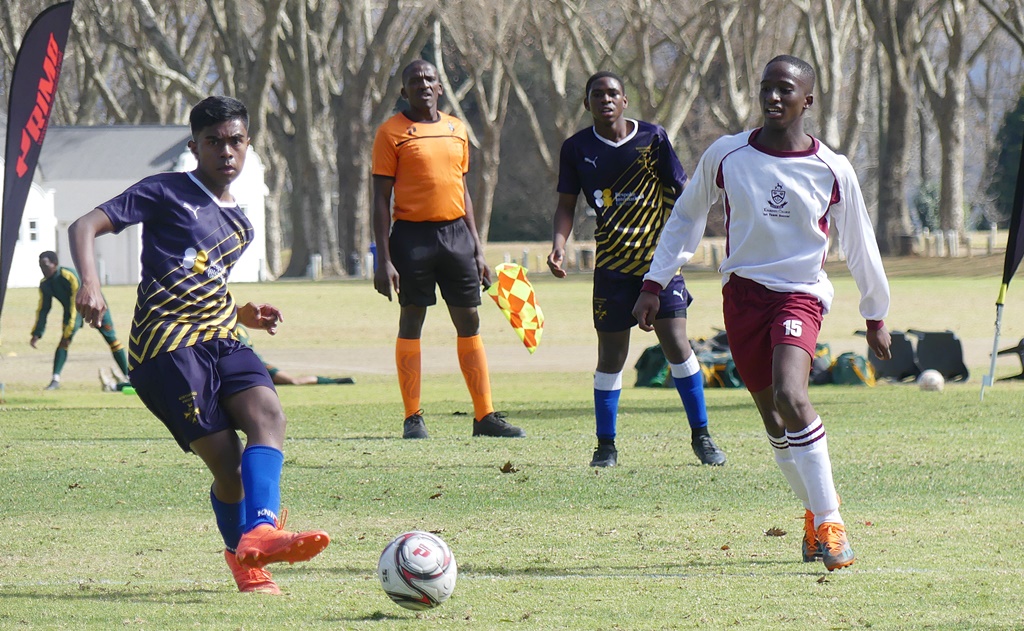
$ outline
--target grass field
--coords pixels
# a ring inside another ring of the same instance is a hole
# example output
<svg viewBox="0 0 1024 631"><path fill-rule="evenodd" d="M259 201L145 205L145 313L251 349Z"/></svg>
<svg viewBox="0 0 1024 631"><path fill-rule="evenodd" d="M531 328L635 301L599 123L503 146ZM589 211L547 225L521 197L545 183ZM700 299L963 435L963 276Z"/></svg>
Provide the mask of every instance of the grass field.
<svg viewBox="0 0 1024 631"><path fill-rule="evenodd" d="M224 565L207 497L209 478L198 459L183 455L135 397L100 393L94 368L110 363L99 336L86 330L75 341L63 390L42 393L52 351L52 332L36 352L26 345L36 292L13 289L3 312L5 404L0 413L0 629L569 629L1024 629L1024 572L1019 565L1024 469L1024 384L1002 382L978 401L982 362L972 361L972 381L929 394L907 385L815 388L812 397L826 424L837 484L858 562L851 568L830 574L819 565L800 563L801 509L779 474L747 394L739 389L707 391L713 433L730 458L725 468L700 467L688 447L689 432L674 391L625 388L619 427L620 467L592 470L591 334L586 276L560 283L540 275L534 280L549 319L541 349L532 357L516 344L497 310L484 306L484 335L495 363L494 398L529 435L523 440L470 439L469 400L459 374L439 363L423 382L430 441L399 440L402 411L392 372L369 367L389 365L398 312L363 282L285 283L236 286L238 299L267 299L285 308L286 322L280 336L255 340L260 351L295 368L368 366L354 385L280 388L290 425L282 492L291 528L326 528L334 541L321 556L306 564L274 569L283 597L238 595ZM997 280L895 274L892 328L949 329L990 348ZM391 537L410 528L437 531L451 546L461 569L455 595L439 609L417 614L400 609L381 592L374 573L378 554ZM825 341L861 345L853 282L836 273L839 298L822 334ZM695 274L690 283L700 300L691 313L691 334L708 334L721 324L715 276ZM428 318L427 352L454 355L450 326L440 309ZM1024 304L1011 291L1004 332L1007 347L1024 335ZM133 292L117 286L106 291L125 335ZM1001 359L1003 376L1020 369Z"/></svg>

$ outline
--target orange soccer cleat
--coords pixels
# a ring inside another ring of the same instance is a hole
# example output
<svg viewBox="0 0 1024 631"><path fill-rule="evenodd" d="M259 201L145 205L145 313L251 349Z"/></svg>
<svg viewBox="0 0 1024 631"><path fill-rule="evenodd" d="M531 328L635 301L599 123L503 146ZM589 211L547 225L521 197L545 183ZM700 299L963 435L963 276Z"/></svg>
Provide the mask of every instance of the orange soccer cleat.
<svg viewBox="0 0 1024 631"><path fill-rule="evenodd" d="M802 559L804 563L810 563L822 559L822 548L817 538L814 526L814 515L809 509L805 509L804 524L804 535L802 541Z"/></svg>
<svg viewBox="0 0 1024 631"><path fill-rule="evenodd" d="M280 595L281 591L273 580L269 572L261 568L246 568L239 564L235 553L224 549L224 556L240 592L247 593L265 593L275 595Z"/></svg>
<svg viewBox="0 0 1024 631"><path fill-rule="evenodd" d="M828 572L843 568L853 564L855 560L855 555L848 541L844 525L831 522L825 522L817 529L816 536L821 548L823 561Z"/></svg>
<svg viewBox="0 0 1024 631"><path fill-rule="evenodd" d="M261 524L243 535L237 547L237 560L243 567L260 568L273 563L284 562L293 563L310 560L324 550L330 542L329 536L323 529L296 533L283 530L288 512L282 510L282 516L276 527L268 524Z"/></svg>

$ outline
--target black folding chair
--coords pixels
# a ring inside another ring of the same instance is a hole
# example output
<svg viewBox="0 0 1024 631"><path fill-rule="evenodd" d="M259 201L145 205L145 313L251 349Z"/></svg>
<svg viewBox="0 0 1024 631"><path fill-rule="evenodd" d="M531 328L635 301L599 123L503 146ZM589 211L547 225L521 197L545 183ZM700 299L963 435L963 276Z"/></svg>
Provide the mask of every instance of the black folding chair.
<svg viewBox="0 0 1024 631"><path fill-rule="evenodd" d="M946 381L966 381L969 376L969 372L963 361L963 350L961 342L954 332L948 330L939 332L928 331L908 330L918 338L917 347L917 364L922 371L930 369L936 370L941 373Z"/></svg>
<svg viewBox="0 0 1024 631"><path fill-rule="evenodd" d="M913 345L911 341L903 331L891 331L891 345L890 349L892 357L888 360L878 359L869 349L868 358L875 371L876 379L888 378L897 381L915 380L922 370L918 363Z"/></svg>
<svg viewBox="0 0 1024 631"><path fill-rule="evenodd" d="M1016 346L998 351L996 356L1011 355L1017 356L1021 363L1022 371L1020 374L999 379L1000 381L1007 380L1024 380L1024 339L1021 339Z"/></svg>

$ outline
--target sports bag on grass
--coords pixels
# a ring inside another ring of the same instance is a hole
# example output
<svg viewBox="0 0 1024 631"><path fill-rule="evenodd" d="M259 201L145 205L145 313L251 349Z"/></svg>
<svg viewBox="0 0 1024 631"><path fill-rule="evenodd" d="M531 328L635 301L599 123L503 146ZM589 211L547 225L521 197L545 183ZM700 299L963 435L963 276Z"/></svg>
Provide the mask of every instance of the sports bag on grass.
<svg viewBox="0 0 1024 631"><path fill-rule="evenodd" d="M845 352L838 356L831 366L832 383L842 385L858 385L875 386L875 380L874 369L865 357L853 352Z"/></svg>

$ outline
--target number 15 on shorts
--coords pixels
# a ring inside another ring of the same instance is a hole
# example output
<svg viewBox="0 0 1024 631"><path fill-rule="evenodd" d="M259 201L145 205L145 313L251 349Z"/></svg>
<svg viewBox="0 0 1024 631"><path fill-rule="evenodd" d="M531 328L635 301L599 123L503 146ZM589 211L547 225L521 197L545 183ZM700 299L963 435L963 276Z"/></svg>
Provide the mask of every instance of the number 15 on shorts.
<svg viewBox="0 0 1024 631"><path fill-rule="evenodd" d="M785 335L798 338L802 336L802 330L803 324L801 320L792 319L783 321Z"/></svg>

